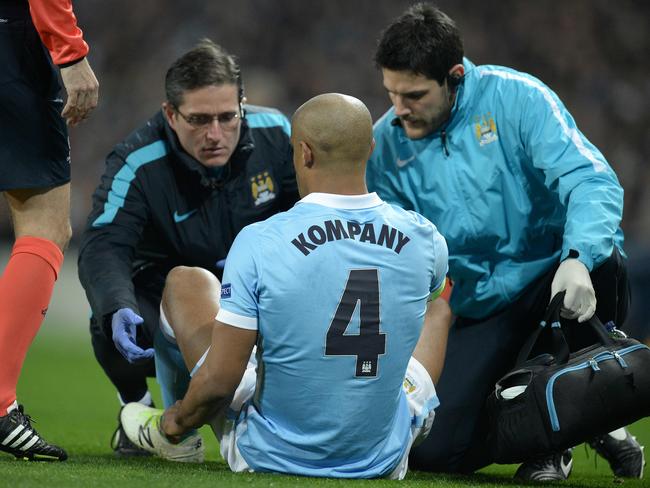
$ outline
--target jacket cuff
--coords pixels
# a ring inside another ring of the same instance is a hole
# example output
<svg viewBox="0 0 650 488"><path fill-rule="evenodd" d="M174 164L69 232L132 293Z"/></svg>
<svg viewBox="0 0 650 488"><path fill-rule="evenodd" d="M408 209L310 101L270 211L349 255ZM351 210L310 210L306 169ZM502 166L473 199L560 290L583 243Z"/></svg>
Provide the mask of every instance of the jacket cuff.
<svg viewBox="0 0 650 488"><path fill-rule="evenodd" d="M78 59L68 62L57 65L59 68L60 69L66 68L74 65L80 62L85 59L85 56L83 56Z"/></svg>
<svg viewBox="0 0 650 488"><path fill-rule="evenodd" d="M581 263L585 265L589 272L593 271L594 261L589 252L571 247L573 248L563 249L560 258L560 263L568 258L578 259Z"/></svg>

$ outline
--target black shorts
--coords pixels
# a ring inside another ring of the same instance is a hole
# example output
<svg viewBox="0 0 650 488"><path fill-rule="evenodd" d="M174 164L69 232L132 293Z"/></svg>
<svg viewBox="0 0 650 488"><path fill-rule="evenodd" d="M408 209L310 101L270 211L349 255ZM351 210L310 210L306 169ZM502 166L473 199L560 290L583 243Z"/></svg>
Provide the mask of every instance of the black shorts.
<svg viewBox="0 0 650 488"><path fill-rule="evenodd" d="M57 71L32 22L27 9L23 12L5 9L0 4L0 190L57 187L70 181L70 156L67 127L60 114L63 107L62 90Z"/></svg>

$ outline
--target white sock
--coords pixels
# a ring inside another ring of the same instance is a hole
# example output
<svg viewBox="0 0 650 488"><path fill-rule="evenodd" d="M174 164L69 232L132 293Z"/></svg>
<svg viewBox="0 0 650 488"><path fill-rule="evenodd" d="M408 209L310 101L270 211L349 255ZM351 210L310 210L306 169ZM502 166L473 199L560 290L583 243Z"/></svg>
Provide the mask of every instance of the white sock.
<svg viewBox="0 0 650 488"><path fill-rule="evenodd" d="M159 325L164 337L173 344L177 344L174 332L165 314L161 303L160 307L159 320Z"/></svg>
<svg viewBox="0 0 650 488"><path fill-rule="evenodd" d="M7 415L10 413L14 410L18 408L18 404L17 401L15 401L6 409L6 413Z"/></svg>

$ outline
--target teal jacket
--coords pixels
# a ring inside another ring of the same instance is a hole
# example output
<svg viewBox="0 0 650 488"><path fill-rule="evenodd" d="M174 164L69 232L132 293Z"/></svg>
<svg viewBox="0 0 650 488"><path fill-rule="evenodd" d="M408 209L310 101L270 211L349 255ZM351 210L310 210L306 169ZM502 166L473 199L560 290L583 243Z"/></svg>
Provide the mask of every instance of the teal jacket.
<svg viewBox="0 0 650 488"><path fill-rule="evenodd" d="M449 275L455 283L450 304L455 314L472 318L483 318L503 308L517 299L526 287L546 272L573 249L578 251L580 259L590 271L610 256L615 245L622 251L623 234L620 228L623 204L623 191L614 172L598 149L579 131L572 117L554 92L533 76L504 67L487 65L477 67L465 58L466 75L459 88L450 119L441 129L423 139L409 140L401 126L390 123L395 119L393 107L376 122L374 132L376 147L368 163L367 186L388 202L419 212L433 222L447 241L449 250Z"/></svg>

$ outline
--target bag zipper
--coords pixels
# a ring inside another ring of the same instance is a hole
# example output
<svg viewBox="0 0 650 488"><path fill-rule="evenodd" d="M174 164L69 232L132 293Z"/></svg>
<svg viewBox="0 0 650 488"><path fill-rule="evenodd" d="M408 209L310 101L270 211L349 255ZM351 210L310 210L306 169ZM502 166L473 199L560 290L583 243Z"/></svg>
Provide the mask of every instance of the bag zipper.
<svg viewBox="0 0 650 488"><path fill-rule="evenodd" d="M547 384L546 389L546 400L550 418L552 430L557 433L560 430L559 419L558 419L553 397L553 390L554 384L558 377L570 372L591 367L595 373L599 371L598 363L605 360L615 359L623 369L629 367L622 357L626 354L642 348L649 349L649 347L643 344L637 344L622 349L618 351L608 351L602 352L591 358L577 365L566 368L559 371L552 375Z"/></svg>

